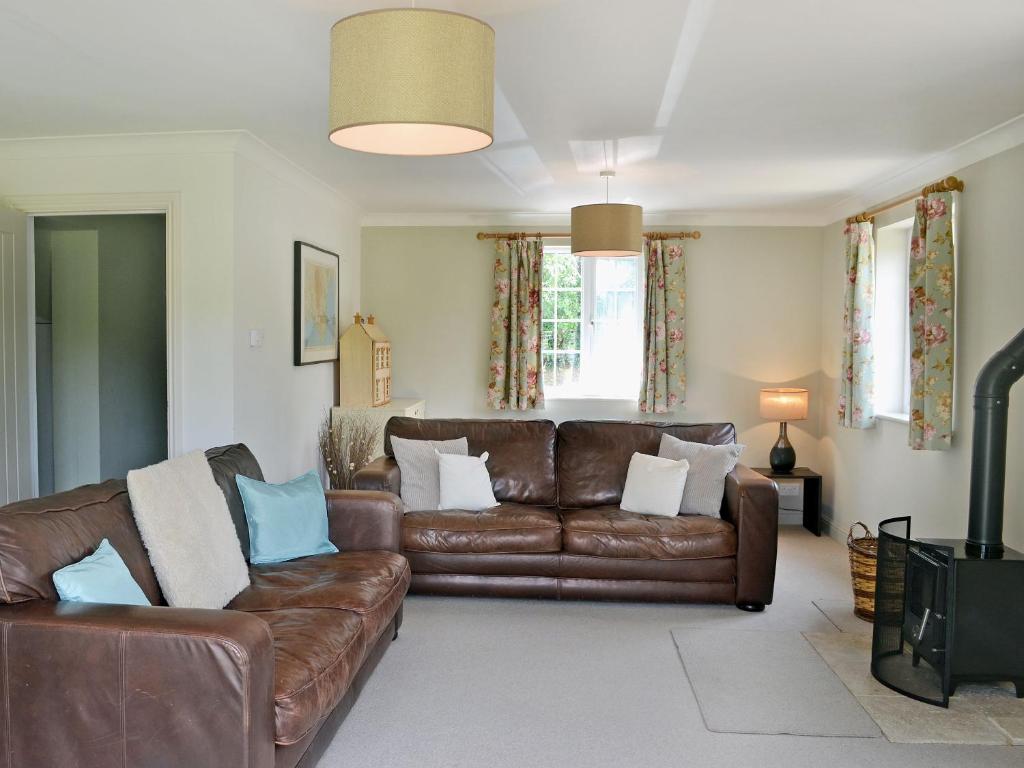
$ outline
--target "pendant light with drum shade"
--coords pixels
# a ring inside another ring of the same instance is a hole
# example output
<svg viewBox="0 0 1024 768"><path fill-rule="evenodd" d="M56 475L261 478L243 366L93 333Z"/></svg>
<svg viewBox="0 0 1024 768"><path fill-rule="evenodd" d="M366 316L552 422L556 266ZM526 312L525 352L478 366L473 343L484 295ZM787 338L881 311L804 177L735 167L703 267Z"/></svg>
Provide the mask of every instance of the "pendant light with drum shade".
<svg viewBox="0 0 1024 768"><path fill-rule="evenodd" d="M329 114L330 140L337 145L362 152L392 155L421 156L458 154L483 149L493 142L494 66L494 29L485 23L457 12L411 8L373 10L344 18L332 26Z"/></svg>
<svg viewBox="0 0 1024 768"><path fill-rule="evenodd" d="M642 254L642 207L629 204L609 203L609 180L616 175L614 170L603 170L600 175L606 180L606 203L583 205L571 208L571 250L574 255L585 257L612 257L635 256Z"/></svg>

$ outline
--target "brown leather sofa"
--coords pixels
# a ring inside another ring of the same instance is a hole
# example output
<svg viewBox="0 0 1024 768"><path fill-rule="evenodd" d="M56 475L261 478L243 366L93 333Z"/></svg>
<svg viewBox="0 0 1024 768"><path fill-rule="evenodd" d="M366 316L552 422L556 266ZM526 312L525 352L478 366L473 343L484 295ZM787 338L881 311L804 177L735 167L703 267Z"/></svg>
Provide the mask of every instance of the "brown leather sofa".
<svg viewBox="0 0 1024 768"><path fill-rule="evenodd" d="M314 765L401 625L403 599L411 579L408 564L399 552L401 501L387 492L328 492L329 536L342 553L316 556L279 564L251 566L251 584L223 610L167 608L133 519L125 481L114 480L0 508L0 756L0 763L11 768L40 768L52 766L155 768L287 768ZM154 607L58 602L51 573L91 553L105 536L111 541ZM235 445L206 452L216 479L225 491L244 551L248 555L248 532L234 480L235 472L262 479L259 465L245 446Z"/></svg>
<svg viewBox="0 0 1024 768"><path fill-rule="evenodd" d="M552 421L425 419L392 417L385 427L385 454L356 474L356 488L400 493L401 474L391 447L390 437L442 440L466 436L471 455L489 452L488 468L499 507L479 513L456 510L407 510L402 522L402 548L413 570L411 591L432 594L733 603L745 610L761 610L772 601L777 549L777 492L774 482L740 464L727 476L721 518L692 515L666 517L628 513L619 508L629 461L634 451L656 455L663 432L690 441L717 444L736 442L733 424L691 424L588 421L566 421L557 426Z"/></svg>

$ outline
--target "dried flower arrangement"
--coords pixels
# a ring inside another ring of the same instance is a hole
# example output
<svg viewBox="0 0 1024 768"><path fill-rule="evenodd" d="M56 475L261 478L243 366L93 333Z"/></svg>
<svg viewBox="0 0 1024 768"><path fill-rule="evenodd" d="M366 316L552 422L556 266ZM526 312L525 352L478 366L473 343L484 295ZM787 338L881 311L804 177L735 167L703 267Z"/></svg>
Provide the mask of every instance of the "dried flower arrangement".
<svg viewBox="0 0 1024 768"><path fill-rule="evenodd" d="M351 489L354 474L374 459L374 452L380 436L381 426L379 421L363 410L344 410L338 419L333 419L328 409L319 427L318 436L319 447L328 475L332 489Z"/></svg>

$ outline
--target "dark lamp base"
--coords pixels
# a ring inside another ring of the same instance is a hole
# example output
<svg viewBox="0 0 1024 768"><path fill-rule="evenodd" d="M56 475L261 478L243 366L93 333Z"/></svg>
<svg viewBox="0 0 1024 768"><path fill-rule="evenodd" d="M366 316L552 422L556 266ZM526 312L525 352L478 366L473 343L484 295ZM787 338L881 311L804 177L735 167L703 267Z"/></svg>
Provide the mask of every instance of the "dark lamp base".
<svg viewBox="0 0 1024 768"><path fill-rule="evenodd" d="M795 466L796 462L796 456L795 451L788 439L787 432L787 422L781 422L779 436L777 441L771 450L769 456L769 462L773 472L779 474L786 474L791 472Z"/></svg>

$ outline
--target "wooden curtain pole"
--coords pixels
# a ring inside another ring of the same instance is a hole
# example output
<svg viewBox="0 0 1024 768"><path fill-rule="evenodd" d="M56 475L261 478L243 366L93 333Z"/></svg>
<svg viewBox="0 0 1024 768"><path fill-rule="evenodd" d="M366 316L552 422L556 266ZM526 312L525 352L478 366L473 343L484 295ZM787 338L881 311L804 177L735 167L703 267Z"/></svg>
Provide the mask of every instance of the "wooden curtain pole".
<svg viewBox="0 0 1024 768"><path fill-rule="evenodd" d="M498 239L516 240L532 238L570 238L570 232L546 233L542 232L534 233L518 232L508 233L478 232L476 236L477 240ZM693 239L697 240L701 238L701 233L698 229L693 231L667 232L644 232L643 236L648 239L660 239L664 240L675 239Z"/></svg>
<svg viewBox="0 0 1024 768"><path fill-rule="evenodd" d="M870 221L878 214L892 209L907 202L926 196L931 193L947 191L963 191L964 183L953 175L945 179L924 187L920 192L908 195L886 204L847 218L845 223L861 223Z"/></svg>

